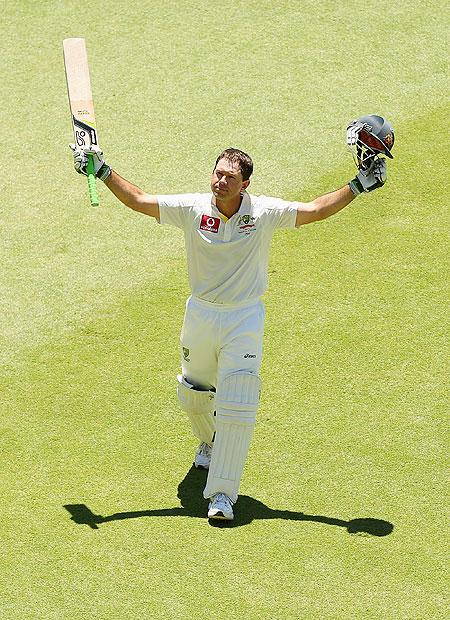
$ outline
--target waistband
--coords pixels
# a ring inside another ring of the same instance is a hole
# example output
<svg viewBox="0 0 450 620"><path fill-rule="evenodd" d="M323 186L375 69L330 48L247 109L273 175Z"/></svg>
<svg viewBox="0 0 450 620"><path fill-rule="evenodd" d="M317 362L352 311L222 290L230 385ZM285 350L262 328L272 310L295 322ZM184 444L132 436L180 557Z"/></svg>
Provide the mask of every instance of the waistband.
<svg viewBox="0 0 450 620"><path fill-rule="evenodd" d="M216 311L231 311L236 309L240 309L254 306L258 305L262 305L262 301L259 297L255 297L250 299L247 299L241 302L235 302L231 304L226 304L208 301L192 295L188 298L187 303L191 301L200 306L209 309Z"/></svg>

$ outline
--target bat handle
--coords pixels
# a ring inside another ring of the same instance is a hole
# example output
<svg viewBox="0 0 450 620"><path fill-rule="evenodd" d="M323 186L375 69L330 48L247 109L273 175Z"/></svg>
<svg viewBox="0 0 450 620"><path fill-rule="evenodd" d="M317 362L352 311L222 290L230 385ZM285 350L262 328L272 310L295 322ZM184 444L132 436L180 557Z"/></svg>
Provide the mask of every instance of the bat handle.
<svg viewBox="0 0 450 620"><path fill-rule="evenodd" d="M95 172L93 155L89 152L87 155L87 175L89 194L91 206L99 206L99 200L97 192L95 177Z"/></svg>

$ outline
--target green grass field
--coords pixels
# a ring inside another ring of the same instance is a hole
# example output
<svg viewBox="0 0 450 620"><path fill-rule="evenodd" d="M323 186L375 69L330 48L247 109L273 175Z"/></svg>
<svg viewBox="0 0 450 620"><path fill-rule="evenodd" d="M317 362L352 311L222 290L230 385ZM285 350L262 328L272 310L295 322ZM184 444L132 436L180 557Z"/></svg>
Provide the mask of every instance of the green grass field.
<svg viewBox="0 0 450 620"><path fill-rule="evenodd" d="M448 597L446 493L448 382L448 150L448 5L437 1L397 3L265 0L104 2L23 0L1 3L2 101L0 295L1 505L0 616L1 620L184 620L210 618L217 620L436 620L446 617ZM251 192L306 200L347 183L355 169L344 143L346 122L365 113L382 113L395 125L396 141L387 184L328 221L275 235L271 259L261 408L232 527L211 527L205 517L207 503L200 497L205 475L190 469L196 443L177 404L178 340L187 288L182 234L126 209L98 182L101 207L90 208L85 180L74 173L67 143L72 139L60 42L71 35L87 38L100 141L111 166L149 192L208 191L211 166L218 152L231 145L250 152L256 164Z"/></svg>

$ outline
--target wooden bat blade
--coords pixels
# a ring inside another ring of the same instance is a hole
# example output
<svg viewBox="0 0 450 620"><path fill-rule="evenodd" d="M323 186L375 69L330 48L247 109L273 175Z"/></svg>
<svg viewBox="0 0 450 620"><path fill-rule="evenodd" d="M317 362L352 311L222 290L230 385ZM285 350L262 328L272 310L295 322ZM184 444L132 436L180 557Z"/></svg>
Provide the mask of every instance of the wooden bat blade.
<svg viewBox="0 0 450 620"><path fill-rule="evenodd" d="M68 94L72 118L75 141L80 147L88 147L92 144L98 144L97 137L94 108L85 39L81 38L68 38L63 41L64 62L65 66Z"/></svg>

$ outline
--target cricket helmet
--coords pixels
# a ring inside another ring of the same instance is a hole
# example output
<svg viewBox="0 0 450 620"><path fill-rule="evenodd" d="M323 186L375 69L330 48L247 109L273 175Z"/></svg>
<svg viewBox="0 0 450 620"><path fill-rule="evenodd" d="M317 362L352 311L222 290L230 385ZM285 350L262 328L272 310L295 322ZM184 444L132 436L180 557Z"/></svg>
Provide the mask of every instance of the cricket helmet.
<svg viewBox="0 0 450 620"><path fill-rule="evenodd" d="M392 159L393 157L391 151L394 144L394 130L390 123L384 118L378 115L372 114L363 116L351 122L347 128L347 143L350 147L354 147L356 151L356 163L358 167L365 167L371 163L377 155L383 154Z"/></svg>

